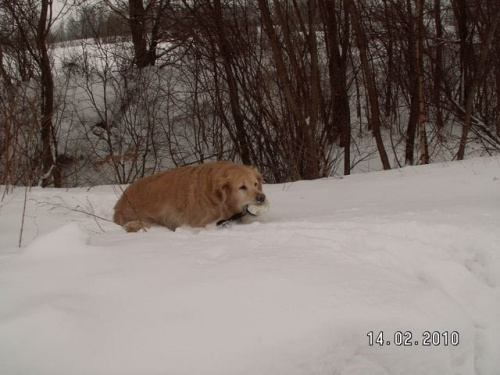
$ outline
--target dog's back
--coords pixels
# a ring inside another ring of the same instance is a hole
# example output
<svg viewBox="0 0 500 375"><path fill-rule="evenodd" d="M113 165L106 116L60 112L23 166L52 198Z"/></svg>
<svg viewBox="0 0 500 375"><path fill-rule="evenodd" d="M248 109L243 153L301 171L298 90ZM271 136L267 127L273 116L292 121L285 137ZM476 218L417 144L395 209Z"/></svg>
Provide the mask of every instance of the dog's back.
<svg viewBox="0 0 500 375"><path fill-rule="evenodd" d="M173 230L182 225L189 225L195 227L203 226L218 220L229 214L227 208L219 201L223 198L216 193L217 188L216 181L224 174L227 169L237 165L230 162L221 161L194 166L187 166L156 174L136 181L125 190L115 206L115 213L113 219L116 223L123 226L130 231L135 231L153 224L163 225Z"/></svg>

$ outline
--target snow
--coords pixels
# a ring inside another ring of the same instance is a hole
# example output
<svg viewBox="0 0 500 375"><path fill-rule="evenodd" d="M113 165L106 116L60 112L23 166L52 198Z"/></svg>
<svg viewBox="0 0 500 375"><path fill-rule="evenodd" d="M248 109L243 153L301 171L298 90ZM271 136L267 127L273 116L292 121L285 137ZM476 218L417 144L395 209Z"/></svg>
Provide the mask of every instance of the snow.
<svg viewBox="0 0 500 375"><path fill-rule="evenodd" d="M115 186L72 189L29 189L21 245L18 249L25 189L19 188L4 196L0 209L0 374L339 374L343 375L428 374L496 374L500 364L500 156L343 177L264 186L272 207L268 213L222 229L211 226L202 229L180 228L175 232L157 226L145 233L128 234L109 220L120 189ZM422 346L424 331L459 332L459 344ZM397 346L394 340L396 332L412 332L412 346ZM381 333L390 344L369 346L368 332Z"/></svg>

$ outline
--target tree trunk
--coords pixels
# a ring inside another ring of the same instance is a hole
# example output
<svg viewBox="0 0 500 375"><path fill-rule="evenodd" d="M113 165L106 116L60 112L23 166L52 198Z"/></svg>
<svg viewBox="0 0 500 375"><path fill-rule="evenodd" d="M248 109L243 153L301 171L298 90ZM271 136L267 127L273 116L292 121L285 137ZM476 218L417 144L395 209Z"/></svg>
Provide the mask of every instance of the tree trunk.
<svg viewBox="0 0 500 375"><path fill-rule="evenodd" d="M222 11L221 0L214 0L214 18L216 25L218 41L224 69L228 86L229 98L231 111L236 131L236 139L238 151L239 154L243 163L249 165L252 163L247 133L245 127L243 115L241 111L240 104L237 81L233 70L234 64L234 52L227 37L227 33L224 26L224 21Z"/></svg>
<svg viewBox="0 0 500 375"><path fill-rule="evenodd" d="M497 64L495 68L496 88L496 96L497 100L496 107L497 109L495 121L495 131L496 137L500 138L500 64ZM500 51L498 51L496 55L500 55Z"/></svg>
<svg viewBox="0 0 500 375"><path fill-rule="evenodd" d="M480 60L477 67L476 73L466 97L465 110L465 118L462 127L462 133L459 148L457 155L457 160L463 160L464 158L468 135L470 129L473 107L475 95L481 81L485 73L488 54L490 49L490 45L500 20L500 9L493 17L487 36L482 45Z"/></svg>
<svg viewBox="0 0 500 375"><path fill-rule="evenodd" d="M321 97L321 93L317 41L316 28L317 6L317 0L308 0L309 20L309 31L308 40L311 69L311 93L309 119L305 131L307 135L307 145L306 156L308 159L308 164L307 162L309 176L306 176L311 179L319 177L318 152L315 139L316 135Z"/></svg>
<svg viewBox="0 0 500 375"><path fill-rule="evenodd" d="M424 61L423 48L424 29L423 18L423 0L416 0L417 15L416 20L416 58L417 78L418 90L419 112L419 124L420 146L420 164L428 164L429 160L426 130L426 117L424 95L424 66L423 59Z"/></svg>
<svg viewBox="0 0 500 375"><path fill-rule="evenodd" d="M405 162L406 165L414 165L415 161L415 145L417 130L420 138L420 163L428 164L428 160L427 143L425 127L426 118L425 113L425 105L423 93L423 9L422 0L415 0L416 6L416 16L413 15L412 4L409 0L407 2L407 10L409 17L408 56L409 63L410 95L410 112L406 135Z"/></svg>
<svg viewBox="0 0 500 375"><path fill-rule="evenodd" d="M473 58L473 41L472 28L469 32L469 25L471 22L468 12L468 0L452 0L452 5L456 21L460 50L460 102L461 104L465 102L471 86L472 78L472 73L474 65Z"/></svg>
<svg viewBox="0 0 500 375"><path fill-rule="evenodd" d="M55 187L61 187L62 183L60 169L55 163L52 147L54 104L54 85L50 62L46 42L46 38L48 34L47 25L47 21L49 10L49 0L42 0L41 7L40 16L37 29L36 42L37 48L39 52L39 64L41 71L41 129L42 151L41 161L42 165L42 186L46 188L52 181Z"/></svg>
<svg viewBox="0 0 500 375"><path fill-rule="evenodd" d="M347 90L347 69L346 58L347 54L345 48L342 56L340 49L341 45L345 47L350 37L348 30L344 30L345 34L341 44L338 28L339 23L337 19L336 8L336 0L319 0L320 10L323 17L325 32L326 50L328 57L328 61L329 79L333 111L332 122L326 130L328 142L333 142L336 133L340 131L340 140L339 145L344 148L344 175L350 175L350 164L351 128L349 102L349 96Z"/></svg>
<svg viewBox="0 0 500 375"><path fill-rule="evenodd" d="M368 47L367 45L366 36L359 19L359 15L353 0L349 0L349 10L354 31L356 36L356 40L359 51L362 69L365 77L365 81L371 113L371 121L373 134L375 138L381 160L384 170L391 169L389 161L383 142L381 131L380 109L379 105L378 96L374 75L370 67L367 54Z"/></svg>
<svg viewBox="0 0 500 375"><path fill-rule="evenodd" d="M134 57L135 63L138 68L143 68L150 65L154 65L155 61L151 61L152 56L148 53L145 22L146 23L145 11L142 0L129 0L129 22L134 50Z"/></svg>
<svg viewBox="0 0 500 375"><path fill-rule="evenodd" d="M444 73L443 66L443 27L441 19L441 0L434 0L434 16L436 32L436 39L437 39L435 55L435 63L434 78L433 97L436 114L436 124L439 134L441 134L444 127L444 123L441 99L442 82Z"/></svg>
<svg viewBox="0 0 500 375"><path fill-rule="evenodd" d="M412 73L412 68L410 68L410 80L412 83L411 87L410 100L410 111L406 134L405 157L405 165L414 165L414 153L416 133L417 129L417 125L419 121L419 115L420 109L419 104L419 88L418 79L415 78L415 72Z"/></svg>
<svg viewBox="0 0 500 375"><path fill-rule="evenodd" d="M318 158L316 151L314 136L311 132L310 121L302 114L297 100L294 94L289 80L281 46L273 24L270 11L266 0L258 0L259 8L261 12L263 25L270 42L273 56L276 66L278 78L282 86L286 102L289 109L298 123L299 128L298 130L303 140L303 145L300 145L304 152L306 166L302 177L306 179L314 179L319 177L319 167Z"/></svg>

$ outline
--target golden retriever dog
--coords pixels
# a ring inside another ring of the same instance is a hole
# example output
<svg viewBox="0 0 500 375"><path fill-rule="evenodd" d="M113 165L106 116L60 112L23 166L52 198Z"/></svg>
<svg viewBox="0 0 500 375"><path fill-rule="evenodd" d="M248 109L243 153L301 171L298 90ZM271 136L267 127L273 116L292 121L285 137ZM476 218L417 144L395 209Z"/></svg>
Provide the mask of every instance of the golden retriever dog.
<svg viewBox="0 0 500 375"><path fill-rule="evenodd" d="M239 214L244 213L258 214L261 207L263 212L268 206L268 202L262 190L262 176L256 168L225 161L219 161L193 166L186 166L159 173L138 180L126 188L114 208L114 222L122 226L129 232L135 232L141 229L145 229L155 224L165 226L172 230L180 226L202 227L220 221L226 221Z"/></svg>

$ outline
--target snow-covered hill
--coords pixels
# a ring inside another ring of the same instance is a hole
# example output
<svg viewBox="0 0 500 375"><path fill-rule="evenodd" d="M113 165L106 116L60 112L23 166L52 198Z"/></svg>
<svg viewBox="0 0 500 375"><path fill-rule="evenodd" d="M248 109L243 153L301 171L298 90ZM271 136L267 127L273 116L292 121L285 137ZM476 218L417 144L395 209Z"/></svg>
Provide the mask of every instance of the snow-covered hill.
<svg viewBox="0 0 500 375"><path fill-rule="evenodd" d="M70 190L36 189L27 192L22 247L18 249L25 191L19 188L4 197L0 209L0 374L262 374L340 374L344 375L411 374L499 374L500 357L500 156L447 164L416 167L332 179L264 186L271 203L271 212L255 221L226 228L180 229L175 232L157 226L146 233L128 234L108 220L120 189L110 186Z"/></svg>

